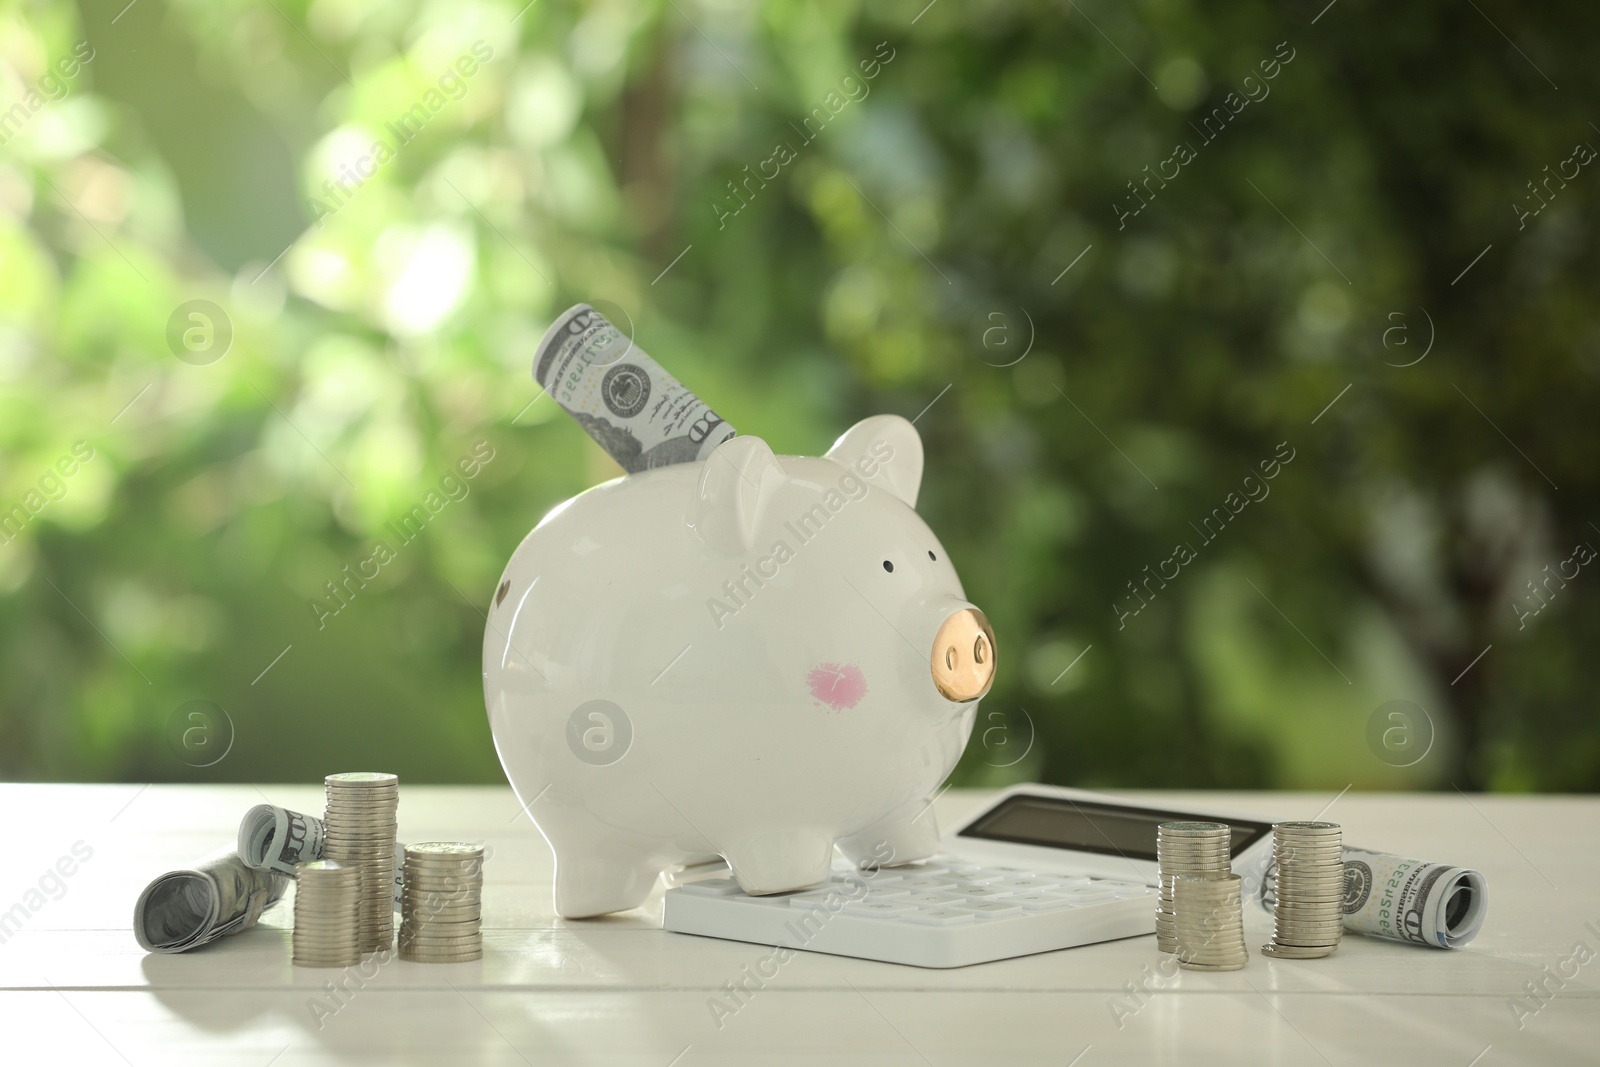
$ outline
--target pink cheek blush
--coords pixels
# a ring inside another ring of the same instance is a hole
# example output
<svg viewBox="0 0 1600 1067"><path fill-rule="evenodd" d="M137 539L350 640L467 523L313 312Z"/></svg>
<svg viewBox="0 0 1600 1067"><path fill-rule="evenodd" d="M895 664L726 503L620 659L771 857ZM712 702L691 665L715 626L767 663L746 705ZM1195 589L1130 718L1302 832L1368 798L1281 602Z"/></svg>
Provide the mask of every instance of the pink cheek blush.
<svg viewBox="0 0 1600 1067"><path fill-rule="evenodd" d="M818 701L838 712L853 707L866 695L867 687L864 676L857 666L822 663L811 669L807 675L807 682L810 693Z"/></svg>

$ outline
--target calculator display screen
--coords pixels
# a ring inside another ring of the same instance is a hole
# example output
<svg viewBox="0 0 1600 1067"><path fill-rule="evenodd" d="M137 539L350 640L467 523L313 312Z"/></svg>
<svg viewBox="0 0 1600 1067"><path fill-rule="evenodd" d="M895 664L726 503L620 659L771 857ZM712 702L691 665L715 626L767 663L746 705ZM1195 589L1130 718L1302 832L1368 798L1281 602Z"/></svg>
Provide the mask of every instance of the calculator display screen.
<svg viewBox="0 0 1600 1067"><path fill-rule="evenodd" d="M1211 819L1194 814L1029 794L1014 794L961 830L959 836L1123 856L1130 859L1156 861L1156 825L1169 821L1203 820L1226 822L1231 826L1231 855L1235 857L1272 830L1269 824L1230 818Z"/></svg>

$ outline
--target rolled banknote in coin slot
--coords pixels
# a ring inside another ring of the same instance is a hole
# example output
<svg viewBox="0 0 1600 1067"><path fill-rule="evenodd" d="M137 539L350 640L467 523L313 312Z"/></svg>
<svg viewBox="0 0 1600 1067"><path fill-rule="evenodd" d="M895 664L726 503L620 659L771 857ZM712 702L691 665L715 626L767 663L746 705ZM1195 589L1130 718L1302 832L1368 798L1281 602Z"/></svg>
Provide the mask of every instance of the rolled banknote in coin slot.
<svg viewBox="0 0 1600 1067"><path fill-rule="evenodd" d="M1481 871L1344 846L1341 855L1344 870L1343 923L1344 930L1409 943L1450 949L1463 947L1475 938L1483 925L1487 908L1487 884ZM1278 895L1278 873L1275 864L1268 864L1259 899L1266 909L1273 909Z"/></svg>
<svg viewBox="0 0 1600 1067"><path fill-rule="evenodd" d="M589 304L578 304L558 317L537 345L532 376L628 473L704 459L719 445L736 434L734 428L644 352L631 337Z"/></svg>

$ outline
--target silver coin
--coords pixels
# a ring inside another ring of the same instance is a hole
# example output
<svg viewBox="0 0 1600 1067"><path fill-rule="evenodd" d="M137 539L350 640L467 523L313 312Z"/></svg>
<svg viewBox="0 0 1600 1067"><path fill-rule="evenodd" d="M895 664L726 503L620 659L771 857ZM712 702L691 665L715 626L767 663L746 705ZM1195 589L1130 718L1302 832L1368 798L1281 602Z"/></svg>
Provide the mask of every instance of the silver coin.
<svg viewBox="0 0 1600 1067"><path fill-rule="evenodd" d="M296 865L296 877L324 879L335 881L348 877L343 866L335 862L324 859L303 862Z"/></svg>
<svg viewBox="0 0 1600 1067"><path fill-rule="evenodd" d="M405 920L410 922L443 925L455 922L471 922L478 921L481 909L456 908L448 912L412 909L403 913Z"/></svg>
<svg viewBox="0 0 1600 1067"><path fill-rule="evenodd" d="M398 934L402 939L417 938L439 939L482 936L482 921L467 922L443 925L423 924L402 924Z"/></svg>
<svg viewBox="0 0 1600 1067"><path fill-rule="evenodd" d="M1328 934L1295 933L1273 930L1272 941L1277 944L1305 947L1321 946L1326 947L1337 946L1343 938L1338 933Z"/></svg>
<svg viewBox="0 0 1600 1067"><path fill-rule="evenodd" d="M481 917L477 916L454 918L449 918L427 914L408 916L406 921L416 925L445 929L456 927L465 927L469 924L475 925L481 922Z"/></svg>
<svg viewBox="0 0 1600 1067"><path fill-rule="evenodd" d="M411 953L403 951L399 954L401 959L410 962L441 964L471 962L483 959L483 954L480 950L472 953L462 954L438 955Z"/></svg>
<svg viewBox="0 0 1600 1067"><path fill-rule="evenodd" d="M442 928L425 924L402 924L397 933L402 940L419 937L426 938L481 936L483 932L482 924L474 924L466 927L458 932L451 932Z"/></svg>
<svg viewBox="0 0 1600 1067"><path fill-rule="evenodd" d="M403 933L403 939L411 942L422 941L437 942L441 944L451 944L481 940L482 932L480 928L475 927L469 930L459 932L447 930L436 931L431 929L413 930Z"/></svg>
<svg viewBox="0 0 1600 1067"><path fill-rule="evenodd" d="M477 893L452 894L403 892L401 896L402 908L410 906L420 911L435 911L454 908L481 907L482 903L481 895Z"/></svg>
<svg viewBox="0 0 1600 1067"><path fill-rule="evenodd" d="M1310 959L1323 958L1332 954L1333 950L1325 948L1307 948L1295 946L1278 945L1273 943L1268 943L1261 948L1262 954L1269 957L1287 959Z"/></svg>
<svg viewBox="0 0 1600 1067"><path fill-rule="evenodd" d="M1338 894L1329 891L1323 892L1292 895L1279 894L1276 900L1286 906L1323 907L1340 904L1344 900L1342 891Z"/></svg>
<svg viewBox="0 0 1600 1067"><path fill-rule="evenodd" d="M436 915L431 913L415 913L405 916L405 921L412 924L440 928L446 928L462 924L475 924L481 922L481 915L470 915L460 914L453 916Z"/></svg>
<svg viewBox="0 0 1600 1067"><path fill-rule="evenodd" d="M1305 868L1288 870L1273 881L1278 887L1314 884L1327 884L1342 885L1348 880L1342 868L1335 867L1331 869Z"/></svg>
<svg viewBox="0 0 1600 1067"><path fill-rule="evenodd" d="M431 900L447 903L458 903L482 898L482 887L478 884L465 884L458 887L447 887L421 886L408 880L402 887L402 894L420 902Z"/></svg>
<svg viewBox="0 0 1600 1067"><path fill-rule="evenodd" d="M404 860L404 866L408 869L443 874L470 872L481 872L483 865L482 857L459 861L425 860L409 856Z"/></svg>
<svg viewBox="0 0 1600 1067"><path fill-rule="evenodd" d="M406 855L431 856L448 856L453 857L482 855L484 846L476 843L453 841L430 841L407 844Z"/></svg>
<svg viewBox="0 0 1600 1067"><path fill-rule="evenodd" d="M440 949L404 947L399 948L401 958L418 962L460 962L481 958L484 946L465 946L455 949Z"/></svg>
<svg viewBox="0 0 1600 1067"><path fill-rule="evenodd" d="M1192 846L1182 846L1166 843L1158 845L1157 859L1159 864L1177 861L1191 861L1198 857L1213 859L1229 856L1231 850L1226 843L1215 843L1207 842L1202 845Z"/></svg>
<svg viewBox="0 0 1600 1067"><path fill-rule="evenodd" d="M1186 857L1198 855L1211 856L1228 854L1231 850L1229 842L1225 840L1210 841L1206 840L1191 840L1187 841L1158 841L1157 852L1158 863L1162 858L1177 857Z"/></svg>
<svg viewBox="0 0 1600 1067"><path fill-rule="evenodd" d="M1194 962L1187 962L1179 958L1179 968L1201 971L1211 971L1215 972L1241 970L1247 965L1245 959L1235 963L1223 964L1206 964Z"/></svg>
<svg viewBox="0 0 1600 1067"><path fill-rule="evenodd" d="M404 868L404 878L407 884L411 884L437 891L449 891L464 887L477 888L483 886L483 879L480 873L448 872L420 872L413 868Z"/></svg>
<svg viewBox="0 0 1600 1067"><path fill-rule="evenodd" d="M482 921L483 917L482 910L475 908L436 913L430 912L420 912L402 913L402 922L409 922L415 925L430 925L443 922L459 922Z"/></svg>

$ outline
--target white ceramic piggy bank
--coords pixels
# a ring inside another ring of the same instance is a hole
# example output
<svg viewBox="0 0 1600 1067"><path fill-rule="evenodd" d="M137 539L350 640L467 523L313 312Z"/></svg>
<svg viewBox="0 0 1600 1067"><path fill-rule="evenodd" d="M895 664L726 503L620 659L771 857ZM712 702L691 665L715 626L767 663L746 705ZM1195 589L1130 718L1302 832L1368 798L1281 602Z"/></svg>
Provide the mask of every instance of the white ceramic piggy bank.
<svg viewBox="0 0 1600 1067"><path fill-rule="evenodd" d="M822 458L776 456L759 437L735 436L701 463L685 463L621 477L556 506L520 544L504 573L488 616L484 656L485 700L497 750L518 797L556 854L554 907L564 917L592 916L638 906L664 870L723 857L746 892L770 895L824 881L835 844L852 862L904 863L931 855L938 839L929 795L957 763L995 668L994 636L984 615L968 601L942 546L913 510L924 464L920 439L910 422L881 415L854 425Z"/></svg>

